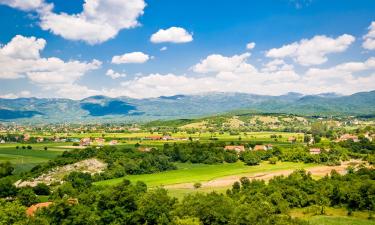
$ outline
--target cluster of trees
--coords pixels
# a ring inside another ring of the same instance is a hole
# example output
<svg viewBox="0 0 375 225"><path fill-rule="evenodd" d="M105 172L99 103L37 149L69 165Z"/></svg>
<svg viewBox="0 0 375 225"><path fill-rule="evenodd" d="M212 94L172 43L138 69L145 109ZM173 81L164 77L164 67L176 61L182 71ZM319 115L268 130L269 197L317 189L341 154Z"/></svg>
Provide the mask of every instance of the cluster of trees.
<svg viewBox="0 0 375 225"><path fill-rule="evenodd" d="M247 178L242 178L223 194L219 194L214 192L206 194L199 193L188 195L180 201L169 196L166 190L160 188L149 190L143 182L132 184L127 180L116 186L99 187L91 184L92 180L88 174L75 173L68 176L65 183L59 187L50 195L50 199L54 203L50 206L40 210L32 217L25 217L26 202L19 197L12 201L0 200L0 224L93 224L163 224L180 225L184 224L195 225L247 224L262 225L304 225L308 222L292 218L288 215L291 208L308 208L317 214L325 214L326 207L346 207L349 216L354 210L367 210L370 218L375 209L375 169L361 168L357 171L351 170L345 175L341 175L333 170L330 175L318 180L312 179L311 175L302 170L297 171L286 177L281 176L273 178L267 183L257 180L251 181Z"/></svg>

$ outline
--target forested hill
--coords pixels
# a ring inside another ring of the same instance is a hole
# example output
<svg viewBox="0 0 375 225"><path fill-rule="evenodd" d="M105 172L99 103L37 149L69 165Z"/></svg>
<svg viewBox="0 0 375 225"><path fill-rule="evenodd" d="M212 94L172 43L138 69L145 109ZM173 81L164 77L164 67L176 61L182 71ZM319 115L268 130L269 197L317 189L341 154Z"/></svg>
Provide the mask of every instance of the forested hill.
<svg viewBox="0 0 375 225"><path fill-rule="evenodd" d="M146 121L162 119L185 118L190 118L243 109L264 113L288 113L304 115L366 115L370 116L375 115L375 91L369 92L362 92L347 96L342 96L330 93L317 95L304 95L297 93L289 93L285 95L277 96L271 96L240 93L212 93L193 95L162 96L157 98L137 99L125 97L111 98L104 96L93 96L81 100L61 99L34 98L0 99L0 120L4 121L35 122L76 122L80 121L105 122L119 122Z"/></svg>

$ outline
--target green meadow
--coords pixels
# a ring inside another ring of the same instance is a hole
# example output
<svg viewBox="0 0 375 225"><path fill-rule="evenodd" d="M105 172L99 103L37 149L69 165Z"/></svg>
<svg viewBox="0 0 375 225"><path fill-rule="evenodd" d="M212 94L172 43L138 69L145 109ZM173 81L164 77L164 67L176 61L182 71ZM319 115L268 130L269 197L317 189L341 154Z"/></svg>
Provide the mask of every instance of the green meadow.
<svg viewBox="0 0 375 225"><path fill-rule="evenodd" d="M242 162L238 162L234 163L228 163L212 165L201 164L179 163L176 164L179 169L152 174L130 175L120 178L112 179L94 183L97 185L112 185L120 183L126 178L132 182L143 181L150 187L155 187L159 186L176 184L202 182L233 175L249 175L264 172L270 172L284 170L293 170L314 167L316 164L310 164L287 162L279 162L275 165L269 164L267 161L257 166L247 166Z"/></svg>

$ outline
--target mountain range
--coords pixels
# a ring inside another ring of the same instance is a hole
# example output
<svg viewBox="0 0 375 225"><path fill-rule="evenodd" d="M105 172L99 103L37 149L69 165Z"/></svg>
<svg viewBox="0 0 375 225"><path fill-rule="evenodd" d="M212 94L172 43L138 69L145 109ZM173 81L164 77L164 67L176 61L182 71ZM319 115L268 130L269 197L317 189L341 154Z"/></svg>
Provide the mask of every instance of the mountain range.
<svg viewBox="0 0 375 225"><path fill-rule="evenodd" d="M58 98L34 98L0 99L0 120L4 122L11 121L33 123L37 122L52 123L73 122L71 123L84 122L134 122L182 118L190 118L215 114L239 110L249 110L261 113L283 113L305 115L309 116L328 115L352 115L371 116L375 115L375 91L361 92L346 96L339 95L334 93L329 93L314 95L305 95L298 93L289 93L284 95L276 96L259 95L242 93L211 93L192 95L163 96L156 98L137 99L125 97L112 98L104 96L93 96L81 100L77 100Z"/></svg>

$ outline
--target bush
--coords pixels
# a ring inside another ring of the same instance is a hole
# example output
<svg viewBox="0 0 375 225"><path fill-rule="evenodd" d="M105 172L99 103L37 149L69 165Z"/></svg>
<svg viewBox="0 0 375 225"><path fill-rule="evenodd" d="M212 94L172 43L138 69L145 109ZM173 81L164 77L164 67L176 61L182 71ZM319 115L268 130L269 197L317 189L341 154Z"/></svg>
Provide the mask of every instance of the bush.
<svg viewBox="0 0 375 225"><path fill-rule="evenodd" d="M33 147L29 145L28 144L27 149L31 150L32 148Z"/></svg>
<svg viewBox="0 0 375 225"><path fill-rule="evenodd" d="M270 157L272 158L268 158L270 159L268 160L270 164L276 164L278 160L277 157Z"/></svg>
<svg viewBox="0 0 375 225"><path fill-rule="evenodd" d="M194 188L197 189L199 189L202 185L202 184L198 182L194 184Z"/></svg>
<svg viewBox="0 0 375 225"><path fill-rule="evenodd" d="M50 193L50 189L46 184L42 183L38 183L37 186L36 185L33 189L35 193L35 194L40 195L49 195Z"/></svg>
<svg viewBox="0 0 375 225"><path fill-rule="evenodd" d="M254 152L246 152L243 156L243 160L245 164L250 166L255 165L259 165L260 161L261 163L261 158Z"/></svg>

